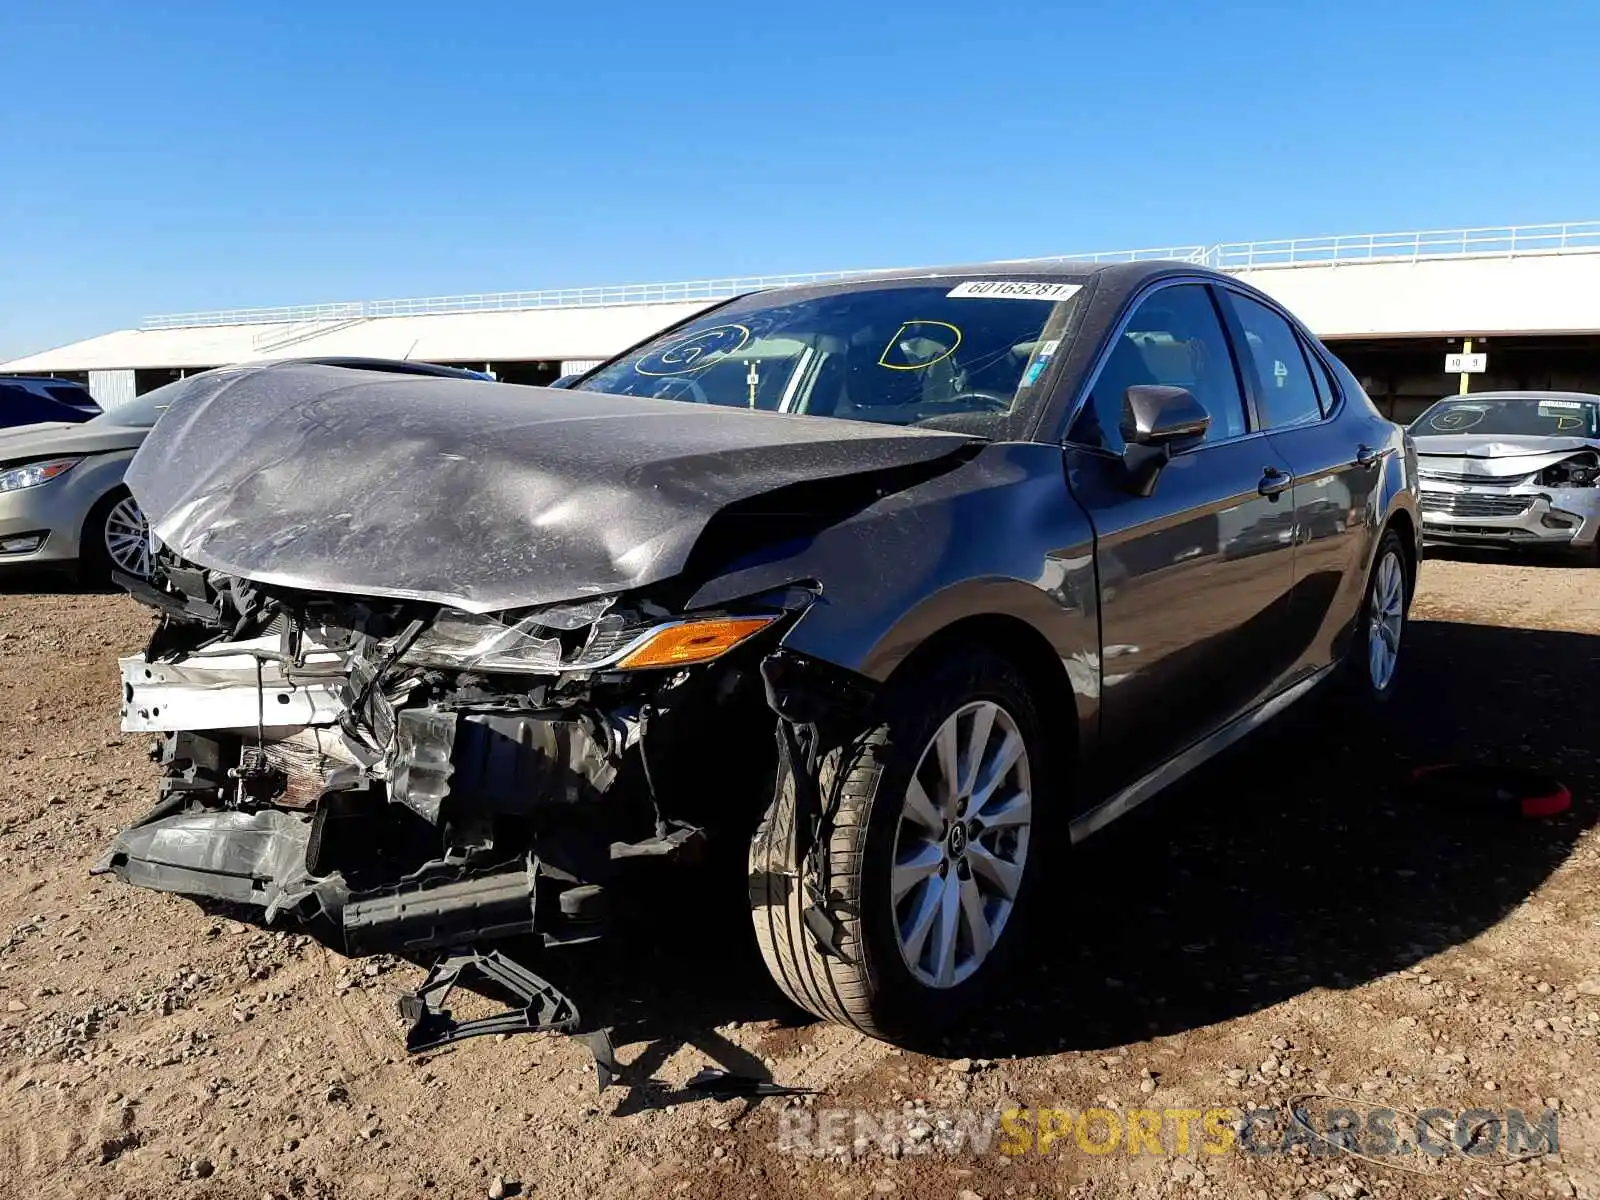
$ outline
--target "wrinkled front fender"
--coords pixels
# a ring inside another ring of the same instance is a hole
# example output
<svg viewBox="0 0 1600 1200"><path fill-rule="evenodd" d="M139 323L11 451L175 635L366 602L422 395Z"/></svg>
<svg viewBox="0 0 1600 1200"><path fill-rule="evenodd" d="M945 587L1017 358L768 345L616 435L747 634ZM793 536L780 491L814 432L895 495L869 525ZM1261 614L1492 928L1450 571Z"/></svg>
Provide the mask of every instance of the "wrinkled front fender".
<svg viewBox="0 0 1600 1200"><path fill-rule="evenodd" d="M803 580L816 581L821 592L785 635L784 646L882 682L927 641L963 621L997 618L1023 633L1069 678L1085 743L1098 717L1099 635L1092 527L1065 484L1060 447L1031 443L992 443L960 469L883 498L852 517L763 562L729 571L702 588L689 602L692 609Z"/></svg>

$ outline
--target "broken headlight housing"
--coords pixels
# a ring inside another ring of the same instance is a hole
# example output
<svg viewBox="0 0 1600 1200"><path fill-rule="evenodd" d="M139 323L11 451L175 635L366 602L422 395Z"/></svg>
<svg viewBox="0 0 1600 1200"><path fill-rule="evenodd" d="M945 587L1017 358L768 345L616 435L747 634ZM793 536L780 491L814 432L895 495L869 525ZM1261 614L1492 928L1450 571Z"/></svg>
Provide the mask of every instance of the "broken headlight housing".
<svg viewBox="0 0 1600 1200"><path fill-rule="evenodd" d="M604 668L627 670L690 665L718 657L776 620L777 614L735 615L716 613L688 619L673 618L663 611L649 612L620 608L614 596L546 607L532 612L484 615L445 610L402 656L405 663L465 670L545 674Z"/></svg>
<svg viewBox="0 0 1600 1200"><path fill-rule="evenodd" d="M1592 487L1600 483L1600 457L1591 452L1571 457L1548 467L1537 475L1537 481L1540 486L1563 488Z"/></svg>

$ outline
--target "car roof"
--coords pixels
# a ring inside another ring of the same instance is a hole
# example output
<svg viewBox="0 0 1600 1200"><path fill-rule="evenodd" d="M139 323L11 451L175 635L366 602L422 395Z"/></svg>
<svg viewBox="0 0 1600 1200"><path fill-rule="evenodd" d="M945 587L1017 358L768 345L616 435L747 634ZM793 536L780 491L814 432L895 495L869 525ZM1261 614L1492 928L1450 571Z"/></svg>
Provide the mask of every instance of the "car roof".
<svg viewBox="0 0 1600 1200"><path fill-rule="evenodd" d="M87 390L86 386L78 381L50 376L0 375L0 383L19 384L38 384L70 387Z"/></svg>
<svg viewBox="0 0 1600 1200"><path fill-rule="evenodd" d="M1099 262L1062 259L1016 259L866 272L829 282L838 286L847 286L853 283L952 277L993 276L1045 276L1084 281L1095 278L1125 286L1137 286L1149 279L1174 273L1199 274L1221 279L1231 279L1227 274L1201 265L1179 260L1144 260L1133 262ZM828 286L801 283L800 287Z"/></svg>
<svg viewBox="0 0 1600 1200"><path fill-rule="evenodd" d="M222 369L267 369L283 366L329 366L393 374L416 375L486 381L485 373L470 369L437 364L420 360L407 360L369 356L315 356L251 361Z"/></svg>

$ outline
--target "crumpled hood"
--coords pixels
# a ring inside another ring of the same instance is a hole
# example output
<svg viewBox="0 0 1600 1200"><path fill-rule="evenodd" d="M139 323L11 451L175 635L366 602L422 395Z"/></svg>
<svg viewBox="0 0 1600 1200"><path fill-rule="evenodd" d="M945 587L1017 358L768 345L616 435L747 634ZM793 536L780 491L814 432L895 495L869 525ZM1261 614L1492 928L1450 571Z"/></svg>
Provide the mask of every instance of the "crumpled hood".
<svg viewBox="0 0 1600 1200"><path fill-rule="evenodd" d="M0 429L0 463L58 455L62 456L106 453L137 448L150 431L144 428L119 426L100 422L84 424L51 422Z"/></svg>
<svg viewBox="0 0 1600 1200"><path fill-rule="evenodd" d="M1600 441L1577 437L1529 437L1453 435L1429 436L1412 436L1419 456L1419 467L1424 471L1431 469L1466 475L1480 475L1490 478L1521 475L1539 471L1584 450L1600 450Z"/></svg>
<svg viewBox="0 0 1600 1200"><path fill-rule="evenodd" d="M293 364L196 378L196 390L178 396L135 456L126 479L160 540L188 561L250 579L307 590L426 600L478 613L537 605L642 586L679 573L708 522L724 507L793 485L953 460L975 441L963 435L622 396Z"/></svg>

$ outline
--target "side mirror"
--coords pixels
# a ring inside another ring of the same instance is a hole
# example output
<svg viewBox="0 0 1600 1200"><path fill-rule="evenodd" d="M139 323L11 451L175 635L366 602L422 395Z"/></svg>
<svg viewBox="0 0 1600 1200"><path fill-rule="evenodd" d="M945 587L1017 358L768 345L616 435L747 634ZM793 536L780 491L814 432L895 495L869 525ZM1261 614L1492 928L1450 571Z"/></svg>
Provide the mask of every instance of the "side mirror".
<svg viewBox="0 0 1600 1200"><path fill-rule="evenodd" d="M1129 474L1128 485L1131 492L1143 498L1152 494L1159 474L1170 459L1174 447L1203 437L1211 423L1209 413L1186 388L1160 385L1134 385L1126 389L1120 428L1125 444L1123 458Z"/></svg>
<svg viewBox="0 0 1600 1200"><path fill-rule="evenodd" d="M1121 432L1125 442L1145 446L1162 445L1202 437L1209 427L1210 415L1188 390L1180 387L1157 385L1135 385L1126 389L1121 420Z"/></svg>

